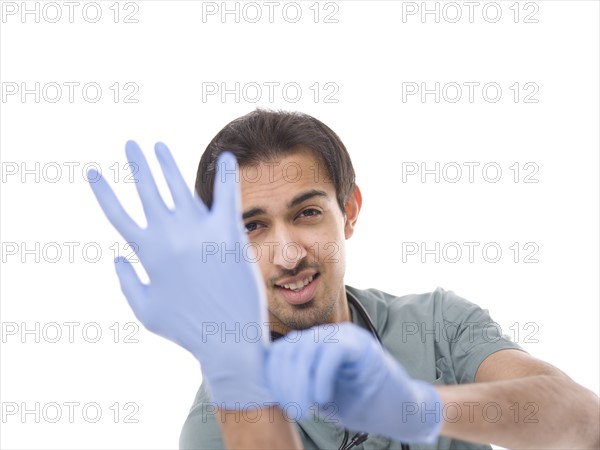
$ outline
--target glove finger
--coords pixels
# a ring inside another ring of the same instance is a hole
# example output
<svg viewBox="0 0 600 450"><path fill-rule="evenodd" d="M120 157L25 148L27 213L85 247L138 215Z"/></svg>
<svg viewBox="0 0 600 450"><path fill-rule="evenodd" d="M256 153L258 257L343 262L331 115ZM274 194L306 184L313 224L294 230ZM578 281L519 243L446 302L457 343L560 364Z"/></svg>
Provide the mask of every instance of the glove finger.
<svg viewBox="0 0 600 450"><path fill-rule="evenodd" d="M289 357L288 361L281 361L281 364L289 364L289 376L287 388L294 393L293 400L299 407L303 418L310 416L315 407L320 407L320 405L315 405L314 386L316 382L315 375L318 365L322 362L319 357L322 346L317 337L320 330L316 330L316 328L301 330L298 338L286 343L289 350Z"/></svg>
<svg viewBox="0 0 600 450"><path fill-rule="evenodd" d="M267 365L267 381L277 401L281 402L281 409L291 414L297 411L300 416L307 414L308 410L306 395L307 383L310 383L309 369L301 357L301 346L300 342L290 342L282 338L272 344L268 354Z"/></svg>
<svg viewBox="0 0 600 450"><path fill-rule="evenodd" d="M352 352L345 341L339 340L336 342L329 342L325 341L318 344L320 346L320 350L317 354L318 359L315 363L314 383L313 385L314 393L313 395L316 402L323 408L327 403L337 401L334 397L337 379L342 366Z"/></svg>
<svg viewBox="0 0 600 450"><path fill-rule="evenodd" d="M213 211L221 217L224 217L230 220L235 220L236 229L243 230L243 224L241 218L241 197L238 165L235 156L230 152L223 152L219 157L217 161L217 167L215 179L214 194Z"/></svg>
<svg viewBox="0 0 600 450"><path fill-rule="evenodd" d="M287 360L289 354L289 350L284 343L277 341L270 348L267 354L266 369L266 376L267 384L275 399L279 404L280 408L286 412L286 405L289 403L292 396L286 386L285 380L290 380L289 375L291 371L290 363Z"/></svg>
<svg viewBox="0 0 600 450"><path fill-rule="evenodd" d="M298 397L297 392L297 385L295 381L297 370L295 360L296 349L282 338L271 345L268 358L268 381L273 390L276 395L277 400L285 404L286 403L296 402Z"/></svg>
<svg viewBox="0 0 600 450"><path fill-rule="evenodd" d="M149 224L152 218L155 218L167 212L167 208L159 192L149 167L147 161L137 143L129 140L126 144L126 153L128 161L133 165L138 167L138 178L135 184L139 196Z"/></svg>
<svg viewBox="0 0 600 450"><path fill-rule="evenodd" d="M313 395L313 388L315 381L315 371L318 360L317 355L320 349L319 345L314 339L314 334L312 329L302 330L301 340L296 343L289 343L296 348L294 363L295 367L295 379L297 394L297 401L302 411L303 417L309 417L311 408L314 406L315 399Z"/></svg>
<svg viewBox="0 0 600 450"><path fill-rule="evenodd" d="M352 375L356 370L356 365L364 363L372 351L378 350L374 343L374 338L366 331L351 323L338 323L336 333L320 344L322 348L319 356L320 362L316 365L314 389L314 399L321 404L336 400L336 389L342 385L341 381L347 378L348 369ZM350 392L340 393L350 395Z"/></svg>
<svg viewBox="0 0 600 450"><path fill-rule="evenodd" d="M189 207L193 199L192 195L184 180L182 175L169 149L164 143L160 142L155 144L155 152L166 181L169 187L174 203L177 208L185 208Z"/></svg>
<svg viewBox="0 0 600 450"><path fill-rule="evenodd" d="M87 174L90 186L102 210L110 222L126 241L135 241L140 235L142 230L129 216L104 178L95 169L90 169Z"/></svg>
<svg viewBox="0 0 600 450"><path fill-rule="evenodd" d="M115 259L115 267L120 283L121 289L136 317L148 328L146 322L145 313L147 309L147 303L145 300L145 291L146 287L139 279L130 261L121 256Z"/></svg>

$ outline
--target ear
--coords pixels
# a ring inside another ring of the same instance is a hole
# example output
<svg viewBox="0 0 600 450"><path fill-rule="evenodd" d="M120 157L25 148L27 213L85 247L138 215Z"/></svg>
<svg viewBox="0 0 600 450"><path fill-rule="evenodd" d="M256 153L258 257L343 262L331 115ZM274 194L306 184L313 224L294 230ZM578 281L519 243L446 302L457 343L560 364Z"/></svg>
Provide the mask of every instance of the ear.
<svg viewBox="0 0 600 450"><path fill-rule="evenodd" d="M345 239L349 239L353 235L356 222L358 218L359 213L362 203L362 195L360 190L357 185L352 195L347 199L344 205L345 211L345 224L344 228L345 234Z"/></svg>

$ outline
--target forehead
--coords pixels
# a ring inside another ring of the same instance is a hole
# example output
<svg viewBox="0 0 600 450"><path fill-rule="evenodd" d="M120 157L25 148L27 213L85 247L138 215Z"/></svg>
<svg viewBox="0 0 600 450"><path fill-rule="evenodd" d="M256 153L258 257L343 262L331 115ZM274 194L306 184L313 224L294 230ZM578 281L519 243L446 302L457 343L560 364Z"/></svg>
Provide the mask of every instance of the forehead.
<svg viewBox="0 0 600 450"><path fill-rule="evenodd" d="M310 150L301 148L293 153L253 165L247 165L240 167L240 175L242 195L242 201L244 209L259 206L267 209L270 205L275 206L289 202L292 198L300 193L313 189L324 191L331 199L335 199L335 191L334 184L328 179L326 169Z"/></svg>

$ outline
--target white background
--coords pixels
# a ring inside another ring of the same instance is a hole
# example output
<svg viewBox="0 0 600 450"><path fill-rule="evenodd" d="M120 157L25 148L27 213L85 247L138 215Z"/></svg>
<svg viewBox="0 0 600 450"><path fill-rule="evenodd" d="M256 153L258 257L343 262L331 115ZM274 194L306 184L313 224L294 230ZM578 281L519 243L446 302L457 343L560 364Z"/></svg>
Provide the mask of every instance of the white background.
<svg viewBox="0 0 600 450"><path fill-rule="evenodd" d="M576 381L597 393L599 377L598 106L598 2L586 1L498 2L503 17L493 24L496 9L481 1L470 22L468 6L458 2L462 18L453 24L457 9L438 2L440 17L407 14L419 3L344 1L333 3L300 2L302 17L294 24L295 9L276 7L270 24L268 7L259 1L263 19L250 24L257 11L239 3L240 17L203 16L202 2L139 1L128 5L98 2L102 17L94 24L95 6L77 5L70 24L68 6L58 3L63 18L51 24L58 9L43 2L26 2L27 8L40 10L39 24L33 13L21 18L22 2L3 2L0 55L3 94L40 83L40 96L5 95L1 105L1 226L3 246L1 288L2 339L0 392L3 408L18 407L16 415L2 414L1 448L177 448L180 430L201 380L198 363L182 349L139 328L133 337L138 343L124 343L135 319L120 291L112 262L115 242L124 254L123 241L104 217L81 172L85 163L96 162L111 179L120 165L114 188L128 211L143 224L144 219L133 185L126 183L124 141L134 138L146 152L155 171L152 144L159 140L168 143L190 186L194 183L197 164L206 145L225 124L259 106L307 112L325 122L342 138L352 157L364 202L356 233L348 243L349 256L346 283L359 288L373 287L399 295L428 292L440 285L490 310L493 318L530 353L561 368ZM469 262L466 246L459 262L403 255L403 242L420 244L478 242L473 262ZM250 102L255 94L202 97L204 83L226 83L230 90L236 84L279 82L271 103L265 86L258 102ZM465 169L456 183L416 175L401 179L407 162L429 165L456 163ZM447 86L436 103L434 95L402 97L403 83ZM55 264L21 250L35 248L36 242L52 258L52 245L62 246L63 255ZM49 424L57 409L21 416L21 408L34 409L36 405L61 404L62 419ZM480 250L487 243L497 243L504 253L497 263L486 262ZM82 98L81 86L93 82L102 86L102 97L95 103ZM480 170L485 163L498 164L503 171L499 182L486 182ZM297 83L303 90L298 102L286 101L280 88L286 83ZM483 98L481 86L498 82L503 96L495 103ZM85 243L97 243L103 256L94 264L81 255ZM537 86L536 103L524 103L525 83ZM127 82L137 85L136 103L124 103ZM98 404L103 416L93 424L94 409L82 415L82 405ZM523 183L526 162L537 168L533 183ZM53 104L49 83L63 85L62 98ZM326 83L336 84L335 103L324 101ZM533 247L523 248L529 241L537 246L536 263L522 262ZM463 98L452 104L454 92L447 83L463 85ZM470 184L464 161L480 163ZM479 82L471 103L464 82ZM80 83L70 103L65 82ZM517 264L509 247L517 241L521 248ZM71 263L65 242L78 243ZM56 331L50 323L58 323L64 336L51 344ZM65 322L76 322L72 344ZM77 402L70 424L67 402ZM92 344L95 326L103 331L100 340ZM520 165L519 181L514 183L513 163ZM114 82L120 83L118 103L114 101ZM514 82L519 83L519 100L515 101ZM74 165L74 178L69 180L68 164ZM129 412L138 423L124 423ZM34 170L22 180L22 168ZM319 99L315 99L314 84L319 83ZM62 176L50 169L62 166Z"/></svg>

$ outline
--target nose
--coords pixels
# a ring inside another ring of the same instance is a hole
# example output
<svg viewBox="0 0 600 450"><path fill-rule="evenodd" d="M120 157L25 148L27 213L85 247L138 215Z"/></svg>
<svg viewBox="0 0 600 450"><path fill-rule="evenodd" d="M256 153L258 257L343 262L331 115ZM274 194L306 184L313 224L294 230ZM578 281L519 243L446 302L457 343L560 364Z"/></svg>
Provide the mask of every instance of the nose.
<svg viewBox="0 0 600 450"><path fill-rule="evenodd" d="M270 243L271 248L269 250L269 261L274 264L288 270L294 269L302 259L306 257L308 253L306 248L284 227L280 227L275 230L273 238Z"/></svg>

